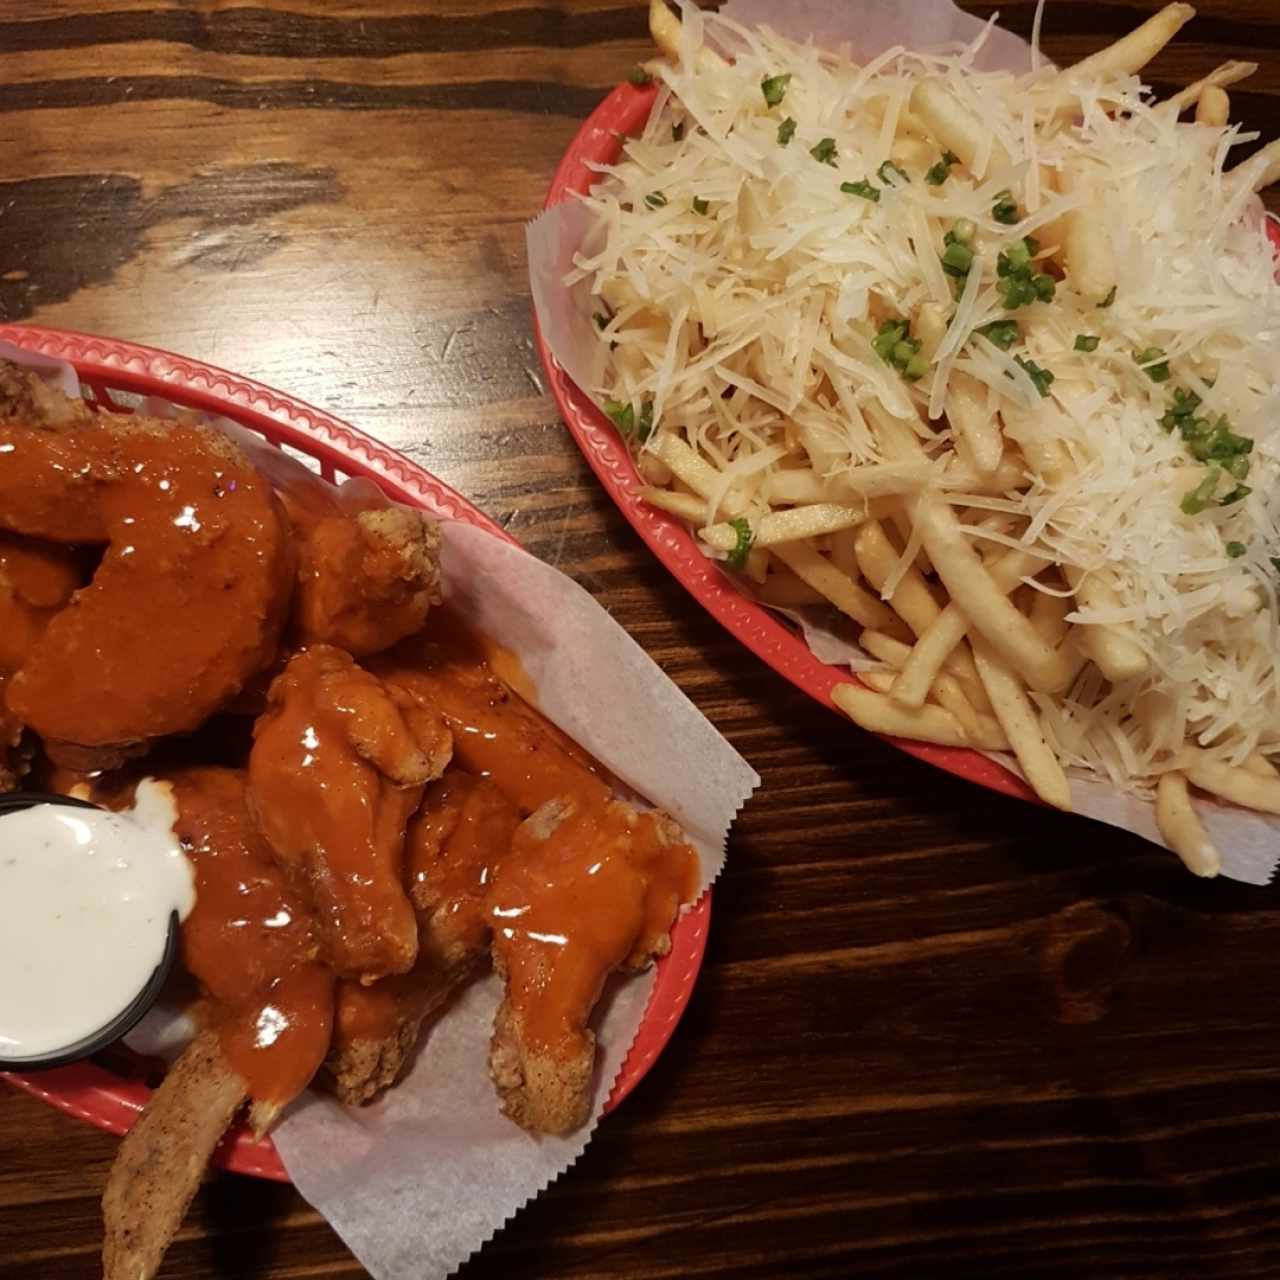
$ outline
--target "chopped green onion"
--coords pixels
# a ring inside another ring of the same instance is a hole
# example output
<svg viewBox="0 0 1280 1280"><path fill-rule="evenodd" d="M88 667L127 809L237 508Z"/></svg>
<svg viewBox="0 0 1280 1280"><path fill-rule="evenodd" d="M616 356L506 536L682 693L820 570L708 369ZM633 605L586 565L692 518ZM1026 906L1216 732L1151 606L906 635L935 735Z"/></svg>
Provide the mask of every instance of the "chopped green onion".
<svg viewBox="0 0 1280 1280"><path fill-rule="evenodd" d="M1055 380L1055 376L1050 370L1043 368L1031 360L1020 356L1015 356L1014 360L1029 376L1041 397L1047 397L1049 393L1049 387Z"/></svg>
<svg viewBox="0 0 1280 1280"><path fill-rule="evenodd" d="M975 252L967 245L957 240L947 246L941 258L944 270L947 274L961 278L966 278L972 266Z"/></svg>
<svg viewBox="0 0 1280 1280"><path fill-rule="evenodd" d="M1096 351L1100 343L1100 336L1094 335L1088 335L1083 333L1076 336L1074 344L1074 350L1081 352L1092 352Z"/></svg>
<svg viewBox="0 0 1280 1280"><path fill-rule="evenodd" d="M1144 367L1144 371L1153 382L1162 383L1168 380L1171 375L1167 360L1163 359L1166 353L1162 348L1152 346L1134 353L1134 359L1136 363Z"/></svg>
<svg viewBox="0 0 1280 1280"><path fill-rule="evenodd" d="M1238 484L1231 492L1221 499L1219 505L1224 506L1232 505L1242 500L1252 492L1252 488L1246 485Z"/></svg>
<svg viewBox="0 0 1280 1280"><path fill-rule="evenodd" d="M677 143L683 140L685 133L685 121L679 121L672 124L671 131L672 140Z"/></svg>
<svg viewBox="0 0 1280 1280"><path fill-rule="evenodd" d="M778 144L782 146L787 146L793 138L796 131L797 125L796 121L792 118L788 117L778 126L777 135L776 134Z"/></svg>
<svg viewBox="0 0 1280 1280"><path fill-rule="evenodd" d="M1116 299L1118 291L1118 286L1113 285L1104 299L1096 305L1098 308L1103 309L1110 308L1114 303Z"/></svg>
<svg viewBox="0 0 1280 1280"><path fill-rule="evenodd" d="M694 197L692 201L692 207L695 213L705 216L708 212L709 208L709 201L705 199Z"/></svg>
<svg viewBox="0 0 1280 1280"><path fill-rule="evenodd" d="M959 218L954 222L950 233L956 241L966 244L971 244L977 232L976 224L972 220L965 218Z"/></svg>
<svg viewBox="0 0 1280 1280"><path fill-rule="evenodd" d="M1049 302L1055 296L1056 282L1049 274L1033 271L1032 259L1039 249L1039 244L1031 236L1012 243L997 256L997 290L1006 309L1015 310L1038 301Z"/></svg>
<svg viewBox="0 0 1280 1280"><path fill-rule="evenodd" d="M1018 208L1010 190L1004 190L997 194L992 210L992 216L994 220L1004 225L1012 225L1019 221Z"/></svg>
<svg viewBox="0 0 1280 1280"><path fill-rule="evenodd" d="M632 85L639 87L647 86L653 82L653 78L647 70L641 65L637 64L630 71L627 78Z"/></svg>
<svg viewBox="0 0 1280 1280"><path fill-rule="evenodd" d="M1196 515L1204 511L1212 500L1217 486L1220 472L1215 468L1211 468L1201 482L1183 496L1180 503L1181 510L1188 515Z"/></svg>
<svg viewBox="0 0 1280 1280"><path fill-rule="evenodd" d="M926 183L935 186L943 185L949 178L951 168L958 163L958 158L951 151L947 150L939 161L929 168L925 176Z"/></svg>
<svg viewBox="0 0 1280 1280"><path fill-rule="evenodd" d="M1009 319L991 322L978 328L977 332L1003 351L1007 351L1020 338L1020 330L1016 321Z"/></svg>
<svg viewBox="0 0 1280 1280"><path fill-rule="evenodd" d="M913 351L901 370L902 375L905 380L913 382L918 380L928 372L929 362L925 356L919 351Z"/></svg>
<svg viewBox="0 0 1280 1280"><path fill-rule="evenodd" d="M886 185L894 185L890 175L894 175L903 182L907 184L911 181L909 177L900 167L890 160L886 160L878 168L877 175L882 183Z"/></svg>
<svg viewBox="0 0 1280 1280"><path fill-rule="evenodd" d="M908 381L916 381L928 371L928 362L920 353L921 341L910 337L908 323L904 320L890 320L883 323L872 341L872 346L878 356L886 363L891 365Z"/></svg>
<svg viewBox="0 0 1280 1280"><path fill-rule="evenodd" d="M778 105L783 99L792 76L788 73L764 78L760 84L765 102L770 107Z"/></svg>
<svg viewBox="0 0 1280 1280"><path fill-rule="evenodd" d="M873 348L878 356L886 363L892 363L892 354L895 346L908 336L908 327L906 321L896 320L888 320L882 324L872 342Z"/></svg>
<svg viewBox="0 0 1280 1280"><path fill-rule="evenodd" d="M1239 558L1245 554L1247 549L1245 545L1238 541L1231 541L1226 544L1225 550L1228 557L1233 559Z"/></svg>
<svg viewBox="0 0 1280 1280"><path fill-rule="evenodd" d="M668 201L664 194L660 191L656 191L650 193L645 196L644 201L647 206L653 209L661 208L667 205Z"/></svg>
<svg viewBox="0 0 1280 1280"><path fill-rule="evenodd" d="M810 149L810 153L817 161L834 166L836 162L837 149L834 138L824 137Z"/></svg>
<svg viewBox="0 0 1280 1280"><path fill-rule="evenodd" d="M844 193L857 196L873 202L879 202L881 194L880 190L868 181L864 179L859 181L841 183L840 190Z"/></svg>
<svg viewBox="0 0 1280 1280"><path fill-rule="evenodd" d="M652 432L653 426L653 400L649 398L642 402L641 411L636 424L636 437L642 442L647 441Z"/></svg>
<svg viewBox="0 0 1280 1280"><path fill-rule="evenodd" d="M1007 276L1029 266L1032 255L1030 245L1026 237L1011 244L999 255L998 264L998 275Z"/></svg>
<svg viewBox="0 0 1280 1280"><path fill-rule="evenodd" d="M634 429L635 421L634 407L630 404L614 400L606 400L603 407L606 414L622 434L629 436Z"/></svg>
<svg viewBox="0 0 1280 1280"><path fill-rule="evenodd" d="M737 570L744 569L748 555L754 541L754 536L749 523L745 517L737 517L728 522L735 531L737 540L734 548L729 553L727 559L729 566Z"/></svg>

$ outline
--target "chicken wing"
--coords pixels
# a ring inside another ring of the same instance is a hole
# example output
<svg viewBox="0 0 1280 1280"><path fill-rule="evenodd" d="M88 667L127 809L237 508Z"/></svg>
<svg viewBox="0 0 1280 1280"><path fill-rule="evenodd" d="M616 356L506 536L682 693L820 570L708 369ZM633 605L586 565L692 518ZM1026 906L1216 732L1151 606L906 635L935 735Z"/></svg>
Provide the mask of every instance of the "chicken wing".
<svg viewBox="0 0 1280 1280"><path fill-rule="evenodd" d="M596 1038L588 1023L608 976L617 969L638 970L670 949L669 933L681 904L690 900L697 884L697 859L674 822L663 813L638 811L621 801L566 797L544 803L516 832L509 856L498 861L485 901L494 928L493 961L505 984L505 997L496 1016L489 1066L505 1114L534 1133L565 1134L584 1123L590 1111Z"/></svg>
<svg viewBox="0 0 1280 1280"><path fill-rule="evenodd" d="M85 768L85 751L60 752L60 743L118 758L155 737L194 730L272 660L285 619L294 564L286 519L270 487L229 439L210 427L104 414L56 428L17 420L0 421L0 528L57 542L108 544L93 580L52 620L8 686L7 709L42 737L52 757Z"/></svg>
<svg viewBox="0 0 1280 1280"><path fill-rule="evenodd" d="M477 974L487 960L490 932L484 909L485 887L495 861L507 853L521 815L493 782L452 768L426 790L420 809L409 824L406 841L406 884L418 918L419 954L414 970L367 987L347 982L339 987L333 1047L326 1068L338 1096L347 1103L364 1103L395 1082L412 1052L424 1022L446 1006L451 995Z"/></svg>
<svg viewBox="0 0 1280 1280"><path fill-rule="evenodd" d="M506 1114L532 1132L565 1133L581 1124L589 1113L596 1044L588 1022L608 975L618 968L641 968L669 947L669 931L678 910L696 890L697 859L672 820L661 813L642 813L615 798L610 781L588 756L513 692L491 669L483 645L442 611L430 642L416 637L370 663L387 681L429 699L453 731L457 761L464 769L489 779L526 818L513 837L509 852L488 869L485 914L493 931L492 958L507 987L495 1024L489 1065Z"/></svg>
<svg viewBox="0 0 1280 1280"><path fill-rule="evenodd" d="M309 518L294 504L287 506L299 539L298 579L292 624L300 642L333 644L360 658L385 650L422 627L430 607L440 602L439 529L425 514L396 506Z"/></svg>
<svg viewBox="0 0 1280 1280"><path fill-rule="evenodd" d="M404 829L420 800L423 786L441 775L453 750L449 733L424 700L389 687L356 665L347 652L318 644L295 655L270 689L268 708L256 725L249 767L251 805L279 865L316 914L324 956L337 974L367 982L412 969L418 948L416 919L403 885Z"/></svg>
<svg viewBox="0 0 1280 1280"><path fill-rule="evenodd" d="M68 549L0 532L0 792L16 788L26 770L26 762L20 748L23 730L22 722L6 710L4 699L8 680L30 655L49 621L69 600L82 581L75 555Z"/></svg>
<svg viewBox="0 0 1280 1280"><path fill-rule="evenodd" d="M175 829L193 869L197 893L195 905L182 926L180 955L185 968L197 981L210 1003L210 1022L218 1031L225 1056L244 1080L254 1107L254 1128L262 1128L308 1084L329 1050L333 1017L333 978L321 960L319 934L314 919L278 867L248 807L248 780L243 770L215 767L191 767L163 775L173 788L178 815Z"/></svg>

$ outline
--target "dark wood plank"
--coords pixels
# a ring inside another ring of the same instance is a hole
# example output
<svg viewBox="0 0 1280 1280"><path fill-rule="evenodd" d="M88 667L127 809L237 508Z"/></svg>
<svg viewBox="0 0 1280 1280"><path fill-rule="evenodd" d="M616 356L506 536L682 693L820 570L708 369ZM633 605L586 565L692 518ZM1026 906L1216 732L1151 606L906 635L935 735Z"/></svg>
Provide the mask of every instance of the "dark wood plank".
<svg viewBox="0 0 1280 1280"><path fill-rule="evenodd" d="M1270 891L1196 882L1151 847L1112 831L978 792L889 749L808 702L739 647L668 578L604 498L560 424L532 347L522 232L581 116L647 52L640 4L608 0L338 0L230 2L35 0L0 10L0 316L109 333L187 352L320 402L407 452L471 496L535 551L591 588L761 772L766 789L743 816L717 898L707 968L674 1044L573 1170L461 1272L466 1277L995 1277L1247 1277L1280 1275L1272 1152L1280 1139L1275 898ZM0 1274L22 1280L93 1275L99 1242L98 1196L116 1141L8 1090L0 1091ZM332 1231L289 1188L219 1176L204 1190L163 1275L247 1279L362 1275ZM1256 57L1263 70L1232 98L1243 123L1271 137L1280 125L1280 11L1271 0L1213 0L1153 73L1170 88L1233 56ZM1069 61L1128 29L1157 5L1055 0L1044 23L1047 53ZM1005 24L1028 34L1035 4L1001 4Z"/></svg>

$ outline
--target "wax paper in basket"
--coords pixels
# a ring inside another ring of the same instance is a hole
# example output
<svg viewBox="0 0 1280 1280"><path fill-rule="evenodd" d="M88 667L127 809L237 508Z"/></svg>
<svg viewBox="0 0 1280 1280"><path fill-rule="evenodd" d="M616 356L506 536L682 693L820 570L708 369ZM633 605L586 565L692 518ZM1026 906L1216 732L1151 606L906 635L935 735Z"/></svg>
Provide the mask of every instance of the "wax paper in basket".
<svg viewBox="0 0 1280 1280"><path fill-rule="evenodd" d="M309 1093L290 1110L273 1137L298 1190L327 1218L376 1280L439 1280L456 1269L526 1203L570 1167L585 1148L639 1027L654 981L651 973L610 986L596 1027L600 1044L594 1106L589 1123L570 1137L534 1139L500 1115L487 1071L487 1049L501 985L492 977L471 987L432 1031L408 1076L375 1105L347 1110L331 1098ZM446 592L478 627L518 657L537 690L540 709L634 791L674 815L696 846L701 860L700 889L707 888L723 868L727 832L740 807L759 784L758 776L602 607L566 576L482 529L445 522L443 563ZM142 1051L175 1053L191 1032L185 1017L172 1010L154 1012L129 1042ZM302 466L228 420L213 420L252 451L268 474ZM0 355L35 367L70 395L79 389L72 367L0 344ZM142 410L166 416L175 410L163 401L146 401Z"/></svg>
<svg viewBox="0 0 1280 1280"><path fill-rule="evenodd" d="M981 69L1023 73L1031 68L1031 47L1017 36L960 11L950 0L850 0L846 3L800 0L781 5L769 0L731 0L719 12L747 26L766 25L784 36L832 48L847 44L853 57L865 61L895 46L923 52L953 49L984 37L974 64ZM606 353L592 319L594 309L585 280L569 290L563 282L580 247L591 245L592 221L583 203L573 197L534 220L527 229L531 289L541 332L556 360L579 387L591 394L600 385ZM1223 856L1222 875L1251 884L1268 884L1280 859L1280 819L1253 813L1200 796L1195 805ZM1074 812L1129 830L1162 846L1151 801L1130 795L1093 776L1077 773L1070 777ZM829 625L822 610L785 611L800 627L812 651L823 661L861 671L879 665L855 644L841 637L839 624ZM1021 777L1014 757L1002 754L992 757Z"/></svg>

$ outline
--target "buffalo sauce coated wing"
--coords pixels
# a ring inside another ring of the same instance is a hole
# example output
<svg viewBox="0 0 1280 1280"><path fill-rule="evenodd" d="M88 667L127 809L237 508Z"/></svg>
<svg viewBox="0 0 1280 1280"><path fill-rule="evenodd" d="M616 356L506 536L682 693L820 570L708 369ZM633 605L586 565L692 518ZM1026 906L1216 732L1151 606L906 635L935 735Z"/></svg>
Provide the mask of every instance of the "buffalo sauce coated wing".
<svg viewBox="0 0 1280 1280"><path fill-rule="evenodd" d="M493 960L507 990L495 1020L489 1067L505 1113L527 1130L563 1135L584 1123L590 1111L596 1042L588 1023L608 975L619 969L638 970L670 949L670 931L680 907L697 888L697 861L675 823L663 813L638 811L620 800L600 804L588 795L548 801L519 827L508 856L498 863L485 899L494 931Z"/></svg>
<svg viewBox="0 0 1280 1280"><path fill-rule="evenodd" d="M413 1048L424 1020L443 1009L450 996L473 977L488 959L490 935L484 895L493 865L508 852L521 813L491 781L451 768L426 790L420 807L409 825L406 840L405 882L418 917L420 955L412 972L366 986L346 981L339 986L333 1047L326 1067L338 1096L347 1103L363 1103L397 1080Z"/></svg>
<svg viewBox="0 0 1280 1280"><path fill-rule="evenodd" d="M181 960L210 1002L224 1057L245 1083L245 1091L255 1104L255 1125L264 1129L270 1117L306 1087L328 1051L332 1030L333 978L322 963L316 922L277 866L248 808L247 778L242 770L197 766L164 775L173 788L178 817L175 828L194 871L197 899L181 930Z"/></svg>
<svg viewBox="0 0 1280 1280"><path fill-rule="evenodd" d="M294 566L286 519L268 483L226 436L202 425L106 415L53 427L12 419L0 422L0 528L57 542L107 544L93 581L54 617L8 686L8 711L43 737L52 755L83 761L86 751L107 759L160 736L193 731L237 693L248 678L272 662L286 615Z"/></svg>
<svg viewBox="0 0 1280 1280"><path fill-rule="evenodd" d="M12 673L21 667L38 642L49 620L65 605L80 584L79 568L71 550L0 532L0 792L16 787L24 768L17 751L22 735L22 722L5 709L5 691Z"/></svg>
<svg viewBox="0 0 1280 1280"><path fill-rule="evenodd" d="M505 1112L521 1126L538 1133L565 1133L582 1124L589 1114L596 1045L589 1021L606 979L617 969L639 969L670 947L669 932L681 904L690 900L697 885L697 858L671 819L658 812L643 813L615 798L612 786L591 758L517 695L490 667L484 644L442 610L430 638L413 638L370 664L388 682L430 700L453 732L457 764L496 787L524 819L502 853L485 864L482 927L491 930L493 963L507 986L491 1044L490 1069ZM447 820L424 811L423 826ZM429 873L417 892L429 892Z"/></svg>
<svg viewBox="0 0 1280 1280"><path fill-rule="evenodd" d="M450 735L426 702L389 687L355 664L349 653L318 644L296 654L270 688L267 710L257 722L249 765L251 803L277 861L315 912L326 958L337 974L367 982L411 969L419 946L414 912L402 883L405 827L420 801L423 786L440 775L451 757Z"/></svg>
<svg viewBox="0 0 1280 1280"><path fill-rule="evenodd" d="M299 562L292 628L300 642L333 644L360 658L385 650L422 627L430 607L440 601L439 528L422 513L399 507L320 513L286 497L286 505L298 539Z"/></svg>

